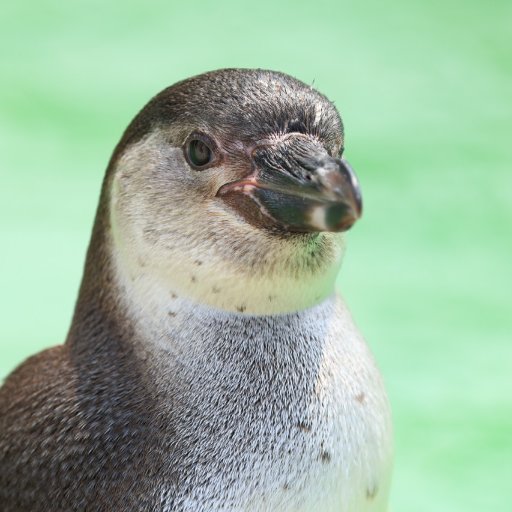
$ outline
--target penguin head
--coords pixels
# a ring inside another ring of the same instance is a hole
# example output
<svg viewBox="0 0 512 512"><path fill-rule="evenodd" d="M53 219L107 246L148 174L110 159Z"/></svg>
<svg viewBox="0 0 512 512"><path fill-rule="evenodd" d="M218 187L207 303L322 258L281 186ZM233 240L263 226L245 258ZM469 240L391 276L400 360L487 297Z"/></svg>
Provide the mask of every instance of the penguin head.
<svg viewBox="0 0 512 512"><path fill-rule="evenodd" d="M343 128L340 116L331 102L311 87L285 74L260 70L226 69L200 75L175 84L154 97L132 121L113 154L106 179L112 245L118 274L133 282L150 282L164 294L180 295L216 308L248 314L267 314L287 312L305 308L319 302L332 292L343 252L343 234L361 214L361 197L357 180L348 163L343 158Z"/></svg>

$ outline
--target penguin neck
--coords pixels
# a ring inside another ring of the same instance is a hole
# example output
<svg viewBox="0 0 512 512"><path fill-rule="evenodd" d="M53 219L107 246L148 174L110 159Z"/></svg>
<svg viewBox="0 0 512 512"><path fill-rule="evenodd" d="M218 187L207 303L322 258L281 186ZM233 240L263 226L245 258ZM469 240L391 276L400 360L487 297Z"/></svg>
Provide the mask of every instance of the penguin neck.
<svg viewBox="0 0 512 512"><path fill-rule="evenodd" d="M170 293L163 284L144 279L122 284L124 308L132 323L137 340L143 347L160 349L166 352L177 350L182 354L190 352L197 353L203 350L210 352L218 341L227 344L232 344L231 350L236 351L239 338L245 336L256 344L263 342L267 344L276 339L297 338L300 334L308 338L323 324L322 318L328 322L335 298L334 293L314 306L294 312L269 315L254 315L243 312L233 312L215 308L174 292Z"/></svg>
<svg viewBox="0 0 512 512"><path fill-rule="evenodd" d="M148 298L152 295L159 296L158 302L165 303L160 296L164 296L169 300L174 300L176 296L183 297L197 304L228 312L256 315L267 315L291 313L306 309L322 302L334 293L336 278L340 267L344 249L342 244L322 240L323 234L319 236L320 240L301 245L298 249L285 242L278 248L283 254L282 261L277 255L268 254L268 264L258 261L256 265L232 260L216 251L213 247L206 246L199 250L180 246L154 257L157 252L151 247L141 246L134 243L127 244L126 238L119 235L119 230L114 227L110 242L112 261L117 281L121 287L139 289L139 295ZM328 256L320 253L326 251Z"/></svg>
<svg viewBox="0 0 512 512"><path fill-rule="evenodd" d="M252 286L248 283L241 287L219 289L216 295L226 293L225 302L205 301L203 296L192 293L182 293L179 285L171 284L150 273L131 274L118 260L114 264L114 282L123 299L123 304L130 317L138 320L146 325L153 324L153 328L158 330L160 325L164 332L168 326L172 327L176 322L186 320L191 323L200 324L203 319L213 316L228 321L235 318L238 323L244 318L267 317L281 318L292 316L299 318L302 313L309 314L310 310L319 307L330 301L335 294L334 286L325 286L321 289L314 290L316 294L314 299L309 292L306 297L296 298L293 292L301 293L292 287L292 295L288 303L284 300L286 296L282 287L278 284L273 287L255 281ZM270 306L264 309L260 308L256 313L247 306L248 300L237 302L237 293L250 297L255 290L254 305L271 296ZM234 307L218 307L227 304L234 304ZM283 295L280 301L278 297L280 291Z"/></svg>
<svg viewBox="0 0 512 512"><path fill-rule="evenodd" d="M87 255L83 278L73 320L68 339L90 336L89 331L97 330L100 324L107 338L107 332L123 336L127 329L133 332L134 327L156 339L164 337L184 318L191 322L213 315L224 320L233 319L239 322L244 318L265 317L307 316L309 311L330 302L335 293L334 283L340 265L334 265L318 280L294 278L284 279L263 279L257 275L245 279L241 277L221 280L224 290L220 286L219 276L202 275L206 265L198 267L192 262L188 263L199 274L191 289L186 287L183 279L169 280L153 274L146 268L136 268L133 264L134 259L116 248L112 231L108 201L102 199L99 206ZM104 185L103 198L108 185L107 180ZM176 274L182 279L185 272Z"/></svg>
<svg viewBox="0 0 512 512"><path fill-rule="evenodd" d="M187 369L198 358L205 361L218 360L220 353L228 366L232 357L242 358L249 365L259 365L264 354L274 353L278 361L301 361L296 370L305 367L317 368L323 352L323 344L334 320L339 317L336 309L338 300L333 292L315 305L293 312L268 315L255 315L218 309L171 291L162 283L155 279L144 278L132 279L116 261L115 255L109 250L108 230L99 229L96 225L89 249L84 276L67 342L78 365L88 362L95 365L102 357L107 361L122 361L123 367L130 368L133 361L144 362L144 369L154 371L158 382L165 382L170 368L175 371L178 364Z"/></svg>
<svg viewBox="0 0 512 512"><path fill-rule="evenodd" d="M145 263L145 257L138 257L136 252L120 245L111 251L116 284L129 296L131 301L152 304L160 309L166 309L179 298L186 304L194 304L194 307L206 306L211 309L226 312L250 315L273 315L299 312L321 303L334 293L335 282L339 267L338 263L330 265L316 275L310 272L291 272L287 269L281 273L266 274L264 269L260 271L240 270L239 266L234 268L226 262L218 258L195 260L184 255L179 255L155 266Z"/></svg>

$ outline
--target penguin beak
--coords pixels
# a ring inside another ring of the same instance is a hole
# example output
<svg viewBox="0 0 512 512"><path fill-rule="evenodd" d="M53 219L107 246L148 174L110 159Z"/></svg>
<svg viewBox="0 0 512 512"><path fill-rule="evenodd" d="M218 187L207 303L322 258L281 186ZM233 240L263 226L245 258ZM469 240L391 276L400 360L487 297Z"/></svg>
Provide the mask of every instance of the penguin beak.
<svg viewBox="0 0 512 512"><path fill-rule="evenodd" d="M297 136L275 145L257 146L252 155L256 169L247 177L222 186L217 194L253 224L293 232L316 232L325 231L338 232L348 230L362 214L362 199L358 180L354 172L346 160L331 157L319 143L306 136Z"/></svg>

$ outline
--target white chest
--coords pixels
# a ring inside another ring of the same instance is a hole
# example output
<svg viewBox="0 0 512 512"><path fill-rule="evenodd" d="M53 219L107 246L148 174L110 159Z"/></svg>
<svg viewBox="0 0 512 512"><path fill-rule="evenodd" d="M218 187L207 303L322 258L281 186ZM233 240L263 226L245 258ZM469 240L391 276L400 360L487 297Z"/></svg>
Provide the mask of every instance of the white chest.
<svg viewBox="0 0 512 512"><path fill-rule="evenodd" d="M163 482L161 499L165 510L210 511L385 512L391 473L392 446L389 408L381 378L366 345L357 332L341 300L330 300L301 314L248 320L242 315L201 315L199 322L187 315L168 327L171 339L188 339L188 345L159 340L155 353L161 366L157 373L163 395L169 397L168 412L175 419L171 441L179 443L186 439L186 460L170 460L170 465L179 466L183 481L178 485Z"/></svg>

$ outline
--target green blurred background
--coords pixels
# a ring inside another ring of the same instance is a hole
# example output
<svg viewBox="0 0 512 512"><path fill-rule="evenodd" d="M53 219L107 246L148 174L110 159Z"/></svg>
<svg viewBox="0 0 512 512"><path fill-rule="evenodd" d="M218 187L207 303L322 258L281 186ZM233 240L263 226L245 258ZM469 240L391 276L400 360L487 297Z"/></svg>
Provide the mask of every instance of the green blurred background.
<svg viewBox="0 0 512 512"><path fill-rule="evenodd" d="M441 1L281 2L126 1L107 6L104 2L21 1L4 3L0 20L0 228L0 378L30 354L63 340L68 328L102 178L110 153L128 122L153 94L177 80L219 67L262 67L284 71L314 85L336 102L346 124L346 155L360 176L365 203L364 219L349 233L349 248L338 284L375 353L387 381L396 427L396 464L391 511L511 511L512 457L511 231L512 209L511 138L512 112L512 2Z"/></svg>

